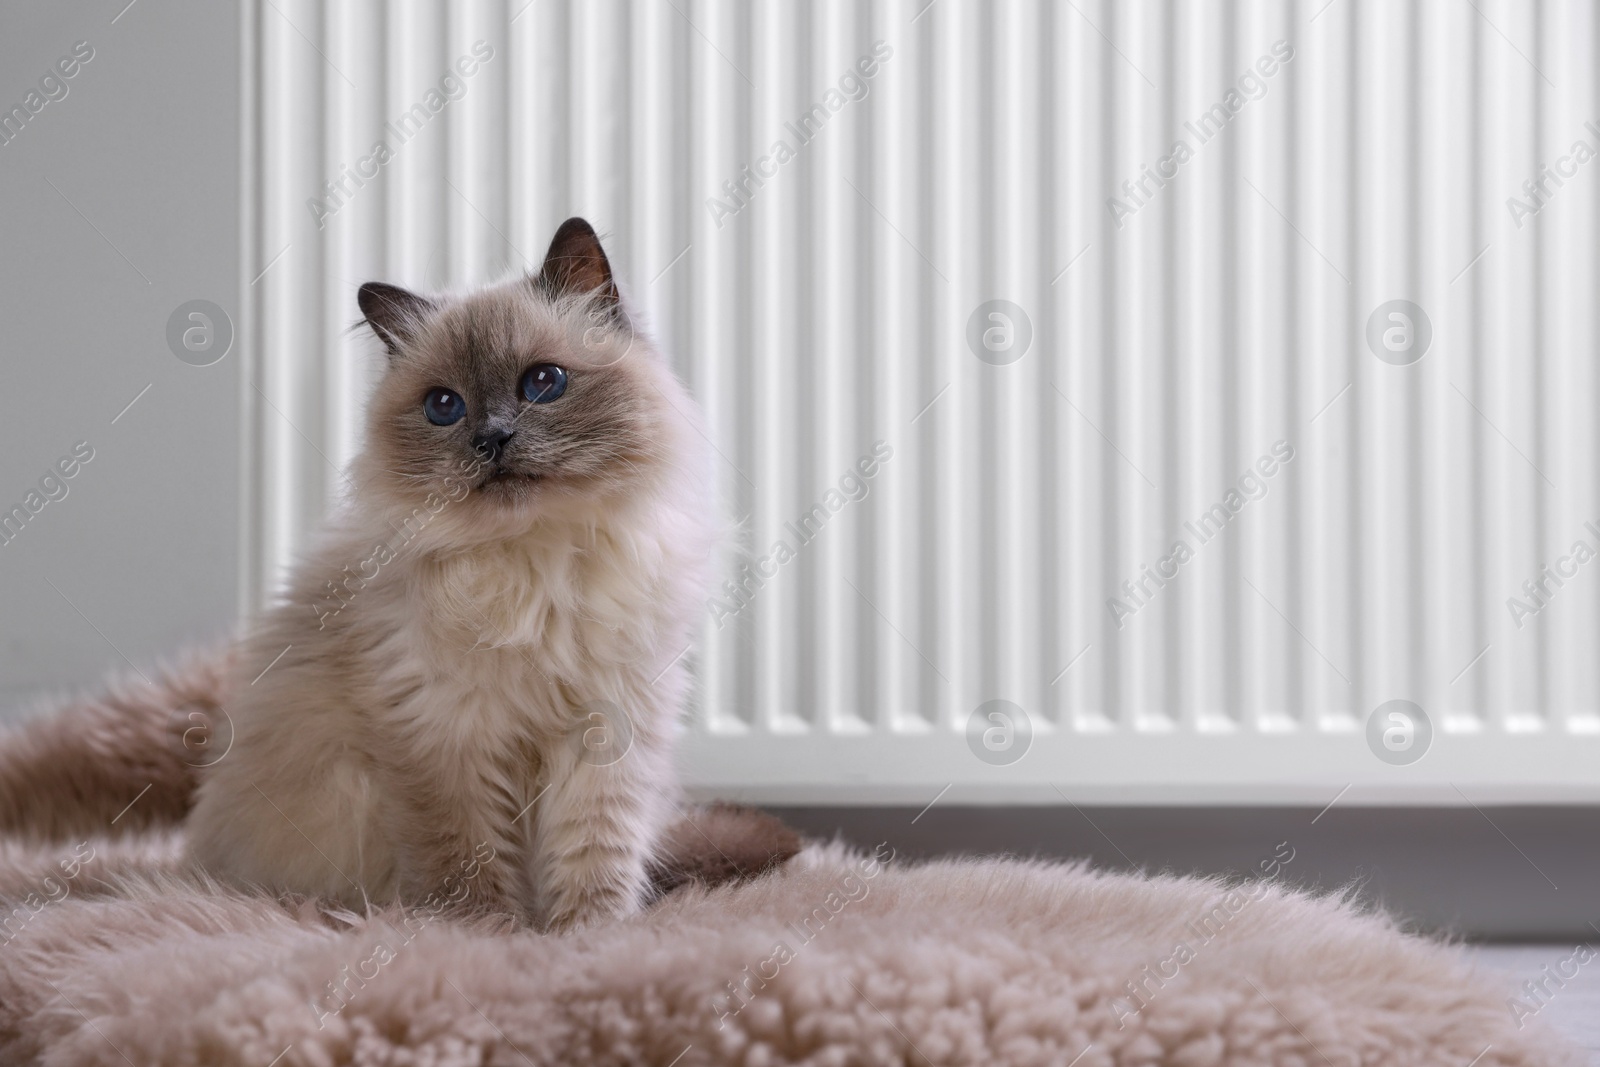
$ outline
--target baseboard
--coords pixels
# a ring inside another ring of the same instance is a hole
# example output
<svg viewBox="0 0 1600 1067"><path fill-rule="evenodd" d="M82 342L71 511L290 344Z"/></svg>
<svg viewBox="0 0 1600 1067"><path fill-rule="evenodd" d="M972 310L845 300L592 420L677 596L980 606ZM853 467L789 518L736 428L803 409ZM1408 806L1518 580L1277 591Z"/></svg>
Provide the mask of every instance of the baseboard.
<svg viewBox="0 0 1600 1067"><path fill-rule="evenodd" d="M768 807L807 835L835 836L867 846L886 841L908 858L966 853L1081 858L1103 868L1243 875L1254 871L1286 841L1294 853L1280 876L1296 884L1329 891L1355 885L1361 899L1390 911L1412 929L1478 940L1586 941L1600 937L1600 871L1600 851L1592 846L1600 810L1592 807L1508 806L1485 808L1113 807L976 807L937 804L931 807Z"/></svg>

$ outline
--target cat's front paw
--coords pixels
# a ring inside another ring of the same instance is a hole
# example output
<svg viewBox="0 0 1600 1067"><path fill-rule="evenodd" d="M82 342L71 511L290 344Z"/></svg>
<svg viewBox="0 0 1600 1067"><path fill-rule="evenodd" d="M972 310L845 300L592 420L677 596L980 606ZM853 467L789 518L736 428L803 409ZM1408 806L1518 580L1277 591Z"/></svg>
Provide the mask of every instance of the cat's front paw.
<svg viewBox="0 0 1600 1067"><path fill-rule="evenodd" d="M563 934L622 920L638 913L642 908L638 895L633 893L595 891L587 894L575 895L569 899L557 899L548 910L546 924L547 932Z"/></svg>

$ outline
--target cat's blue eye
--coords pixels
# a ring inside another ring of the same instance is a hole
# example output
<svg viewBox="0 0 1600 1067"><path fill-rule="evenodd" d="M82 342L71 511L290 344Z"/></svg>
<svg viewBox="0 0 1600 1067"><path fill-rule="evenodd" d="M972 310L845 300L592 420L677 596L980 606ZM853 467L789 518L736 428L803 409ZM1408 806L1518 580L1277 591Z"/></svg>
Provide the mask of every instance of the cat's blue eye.
<svg viewBox="0 0 1600 1067"><path fill-rule="evenodd" d="M546 403L556 400L564 393L568 379L567 371L555 364L539 364L529 368L524 374L521 381L521 391L526 400L535 403Z"/></svg>
<svg viewBox="0 0 1600 1067"><path fill-rule="evenodd" d="M435 425L446 426L456 423L465 415L466 407L464 399L458 394L443 388L434 388L428 392L423 401L423 409L426 416Z"/></svg>

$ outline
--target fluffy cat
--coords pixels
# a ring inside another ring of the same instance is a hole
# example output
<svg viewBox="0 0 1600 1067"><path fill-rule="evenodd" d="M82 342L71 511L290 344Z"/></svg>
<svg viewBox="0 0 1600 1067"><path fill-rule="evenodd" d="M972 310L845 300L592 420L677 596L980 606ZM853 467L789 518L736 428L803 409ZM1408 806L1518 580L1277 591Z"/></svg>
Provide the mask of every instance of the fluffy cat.
<svg viewBox="0 0 1600 1067"><path fill-rule="evenodd" d="M426 297L374 282L360 287L359 307L390 355L388 369L371 403L364 450L352 468L350 499L241 646L230 692L231 748L205 772L188 823L192 856L210 872L236 883L335 898L351 906L449 895L469 906L514 911L557 930L627 915L641 906L653 849L673 809L670 741L688 686L683 657L705 600L714 534L705 443L693 402L658 351L631 326L600 242L586 221L562 224L538 273L463 296Z"/></svg>

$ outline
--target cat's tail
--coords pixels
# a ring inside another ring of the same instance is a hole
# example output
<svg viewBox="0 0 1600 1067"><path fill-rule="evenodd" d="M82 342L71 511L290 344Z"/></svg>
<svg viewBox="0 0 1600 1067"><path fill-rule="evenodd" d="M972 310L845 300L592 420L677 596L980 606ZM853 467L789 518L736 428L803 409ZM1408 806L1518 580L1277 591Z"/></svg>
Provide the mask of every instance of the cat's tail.
<svg viewBox="0 0 1600 1067"><path fill-rule="evenodd" d="M229 644L189 655L167 670L117 677L99 694L64 701L0 735L0 834L52 840L145 830L180 823L190 809L200 768L221 758L232 735L224 706L234 651Z"/></svg>
<svg viewBox="0 0 1600 1067"><path fill-rule="evenodd" d="M708 885L753 878L787 861L800 852L804 843L798 834L774 816L753 807L722 802L680 809L679 818L665 829L649 874L656 894L661 896L690 881Z"/></svg>

